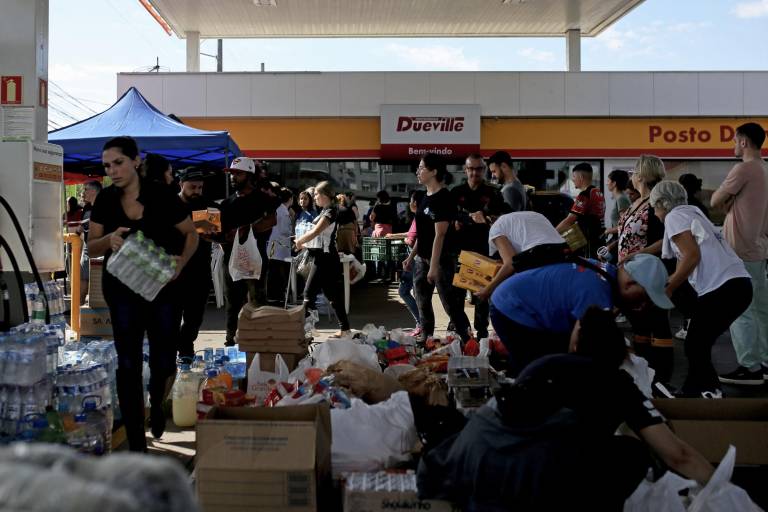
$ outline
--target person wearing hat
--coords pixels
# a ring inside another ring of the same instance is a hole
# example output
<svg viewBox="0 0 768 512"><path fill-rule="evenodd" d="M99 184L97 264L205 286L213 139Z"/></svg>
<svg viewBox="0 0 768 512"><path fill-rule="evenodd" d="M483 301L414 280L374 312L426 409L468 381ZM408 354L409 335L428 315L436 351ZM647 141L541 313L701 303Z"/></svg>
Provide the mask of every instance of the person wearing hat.
<svg viewBox="0 0 768 512"><path fill-rule="evenodd" d="M202 323L209 294L212 286L211 265L211 242L206 233L200 235L197 249L181 273L179 279L181 288L183 292L179 294L179 306L181 310L181 323L177 340L177 351L179 357L194 358L194 342L198 335ZM205 173L193 167L183 170L180 176L180 191L178 195L190 216L194 211L205 210L212 208L218 209L218 204L204 197L203 193Z"/></svg>
<svg viewBox="0 0 768 512"><path fill-rule="evenodd" d="M651 191L649 202L657 217L663 222L665 226L661 257L677 259L676 269L669 277L666 289L670 297L687 280L696 292L695 304L690 309L692 314L685 342L685 353L688 360L688 374L681 390L683 396L721 398L720 381L711 361L711 350L718 337L749 307L753 296L751 278L743 262L712 224L698 208L687 204L687 194L682 185L673 181L662 181Z"/></svg>
<svg viewBox="0 0 768 512"><path fill-rule="evenodd" d="M567 352L570 333L575 323L591 305L605 309L642 310L653 304L664 309L671 309L673 305L665 291L668 275L662 262L658 257L646 254L639 254L625 261L620 267L580 258L567 262L548 265L514 274L498 286L491 297L491 320L496 333L509 352L509 374L514 377L529 363L543 355Z"/></svg>
<svg viewBox="0 0 768 512"><path fill-rule="evenodd" d="M276 211L280 203L278 196L264 192L272 187L265 179L265 171L260 163L246 157L238 157L233 160L228 170L235 193L222 201L221 205L224 258L223 263L227 269L235 237L238 233L242 243L248 237L247 228L251 229L256 239L263 264L259 280L247 280L233 281L229 273L225 271L225 283L226 346L234 346L239 312L248 299L253 303L259 305L266 305L266 280L268 256L267 246L273 227L276 223Z"/></svg>
<svg viewBox="0 0 768 512"><path fill-rule="evenodd" d="M527 209L527 198L524 186L517 176L517 172L514 168L511 156L506 151L498 151L491 156L488 161L490 170L498 182L502 186L501 193L504 200L509 209L508 212L512 212L523 211Z"/></svg>

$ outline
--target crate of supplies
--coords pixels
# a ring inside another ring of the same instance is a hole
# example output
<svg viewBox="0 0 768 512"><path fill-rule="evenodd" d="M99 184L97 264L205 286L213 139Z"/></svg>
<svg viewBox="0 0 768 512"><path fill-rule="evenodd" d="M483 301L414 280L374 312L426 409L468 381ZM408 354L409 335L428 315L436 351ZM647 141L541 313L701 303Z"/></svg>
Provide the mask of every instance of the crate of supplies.
<svg viewBox="0 0 768 512"><path fill-rule="evenodd" d="M363 261L388 261L391 257L391 239L383 238L363 237Z"/></svg>
<svg viewBox="0 0 768 512"><path fill-rule="evenodd" d="M406 244L404 239L391 239L390 244L390 260L398 262L405 260L409 253L409 246Z"/></svg>

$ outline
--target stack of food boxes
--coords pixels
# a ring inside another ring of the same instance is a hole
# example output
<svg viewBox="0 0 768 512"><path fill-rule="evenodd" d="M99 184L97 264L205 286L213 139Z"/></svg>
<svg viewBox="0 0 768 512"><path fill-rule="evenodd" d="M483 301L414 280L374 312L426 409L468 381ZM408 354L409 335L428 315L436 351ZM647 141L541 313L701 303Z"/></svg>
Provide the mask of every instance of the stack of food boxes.
<svg viewBox="0 0 768 512"><path fill-rule="evenodd" d="M459 258L460 268L459 272L454 275L453 282L454 286L476 292L483 289L488 285L499 270L501 266L501 262L480 254L469 251L461 251Z"/></svg>

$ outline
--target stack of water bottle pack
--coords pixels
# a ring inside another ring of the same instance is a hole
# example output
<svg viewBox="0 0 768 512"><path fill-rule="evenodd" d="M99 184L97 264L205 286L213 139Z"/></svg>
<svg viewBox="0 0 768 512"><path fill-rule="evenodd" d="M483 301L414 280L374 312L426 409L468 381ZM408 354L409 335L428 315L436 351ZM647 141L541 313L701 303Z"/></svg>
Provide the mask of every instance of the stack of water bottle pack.
<svg viewBox="0 0 768 512"><path fill-rule="evenodd" d="M52 324L60 324L66 322L65 313L67 309L67 303L64 297L64 292L62 286L58 283L54 281L48 281L43 283L44 291L48 301ZM24 285L28 313L29 311L31 323L41 324L45 324L45 303L37 283L28 283Z"/></svg>
<svg viewBox="0 0 768 512"><path fill-rule="evenodd" d="M31 428L35 415L41 415L52 405L53 395L53 385L58 358L58 349L64 339L64 325L44 325L31 323L18 326L8 333L0 334L0 433L4 439L13 439L21 436L26 429Z"/></svg>
<svg viewBox="0 0 768 512"><path fill-rule="evenodd" d="M157 247L152 240L146 238L141 230L128 236L119 250L109 258L106 269L124 284L148 301L153 301L160 291L172 278L176 271L176 263L165 251L162 247Z"/></svg>
<svg viewBox="0 0 768 512"><path fill-rule="evenodd" d="M56 396L57 410L65 431L66 442L82 452L97 454L109 453L111 446L111 438L116 398L115 376L117 355L114 346L114 342L101 340L88 343L71 343L65 346L62 352L62 363L58 369L56 377Z"/></svg>

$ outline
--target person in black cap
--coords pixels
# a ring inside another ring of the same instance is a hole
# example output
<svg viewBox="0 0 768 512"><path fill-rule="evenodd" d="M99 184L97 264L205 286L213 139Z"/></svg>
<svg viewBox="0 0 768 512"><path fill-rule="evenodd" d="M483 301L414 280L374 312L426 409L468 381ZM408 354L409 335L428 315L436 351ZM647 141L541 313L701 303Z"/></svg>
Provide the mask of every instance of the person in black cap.
<svg viewBox="0 0 768 512"><path fill-rule="evenodd" d="M181 323L177 340L177 349L179 357L194 358L194 344L204 317L205 309L212 285L211 266L211 241L206 239L206 232L202 232L197 249L180 275L179 282L182 291L179 295L179 306L181 310ZM203 197L203 192L205 173L195 168L187 168L180 174L180 181L181 189L178 195L190 215L195 211L206 210L210 208L218 209L218 205L214 202Z"/></svg>

